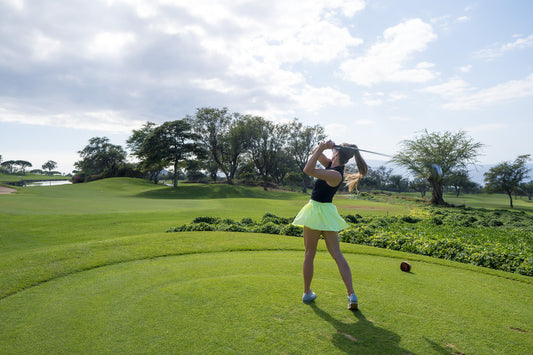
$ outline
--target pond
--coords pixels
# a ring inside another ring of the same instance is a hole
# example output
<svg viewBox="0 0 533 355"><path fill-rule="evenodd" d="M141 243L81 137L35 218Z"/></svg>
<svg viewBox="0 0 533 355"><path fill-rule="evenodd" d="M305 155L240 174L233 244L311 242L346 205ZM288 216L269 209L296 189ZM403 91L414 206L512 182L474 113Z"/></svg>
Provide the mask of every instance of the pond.
<svg viewBox="0 0 533 355"><path fill-rule="evenodd" d="M48 180L46 181L34 181L28 182L24 184L25 187L44 186L54 186L68 184L69 184L73 183L69 180Z"/></svg>

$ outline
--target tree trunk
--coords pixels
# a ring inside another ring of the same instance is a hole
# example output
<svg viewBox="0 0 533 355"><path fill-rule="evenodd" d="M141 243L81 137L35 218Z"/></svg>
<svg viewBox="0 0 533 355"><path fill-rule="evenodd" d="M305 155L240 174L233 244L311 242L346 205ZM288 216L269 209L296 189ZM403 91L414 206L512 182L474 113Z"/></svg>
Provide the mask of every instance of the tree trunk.
<svg viewBox="0 0 533 355"><path fill-rule="evenodd" d="M303 173L302 172L303 176L303 187L302 191L303 193L307 193L307 188L309 184L309 178L307 174Z"/></svg>
<svg viewBox="0 0 533 355"><path fill-rule="evenodd" d="M263 187L264 191L268 191L268 184L267 180L268 182L268 177L267 175L263 175Z"/></svg>
<svg viewBox="0 0 533 355"><path fill-rule="evenodd" d="M510 208L513 208L513 201L511 192L508 192L508 194L510 201Z"/></svg>
<svg viewBox="0 0 533 355"><path fill-rule="evenodd" d="M428 178L428 180L432 187L432 196L431 203L433 204L440 205L444 205L446 204L443 198L443 190L442 186L439 181L437 181L432 178Z"/></svg>
<svg viewBox="0 0 533 355"><path fill-rule="evenodd" d="M177 159L174 163L174 169L173 180L173 184L174 188L177 188L178 184L178 162Z"/></svg>

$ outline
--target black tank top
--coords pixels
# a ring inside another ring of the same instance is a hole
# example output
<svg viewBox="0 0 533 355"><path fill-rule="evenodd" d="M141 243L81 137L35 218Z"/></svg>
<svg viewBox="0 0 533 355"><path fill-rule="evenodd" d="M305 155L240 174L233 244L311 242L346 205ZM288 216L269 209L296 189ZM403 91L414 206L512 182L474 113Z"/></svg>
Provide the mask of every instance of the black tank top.
<svg viewBox="0 0 533 355"><path fill-rule="evenodd" d="M334 196L342 182L344 170L344 166L337 166L331 169L331 161L326 168L326 170L335 170L340 173L342 178L340 183L334 187L330 186L325 180L317 179L317 180L312 191L311 198L312 200L323 203L331 203Z"/></svg>

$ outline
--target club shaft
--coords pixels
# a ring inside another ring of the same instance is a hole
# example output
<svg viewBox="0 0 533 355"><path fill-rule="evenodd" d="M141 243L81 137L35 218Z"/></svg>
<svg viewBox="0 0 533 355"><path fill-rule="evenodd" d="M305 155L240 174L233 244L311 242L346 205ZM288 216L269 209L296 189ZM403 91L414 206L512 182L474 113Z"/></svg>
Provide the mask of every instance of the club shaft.
<svg viewBox="0 0 533 355"><path fill-rule="evenodd" d="M361 152L365 152L367 153L379 155L391 158L393 157L390 155L385 154L371 151L358 148L351 147L349 146L345 146L335 145L334 148L345 148L353 150L357 150Z"/></svg>

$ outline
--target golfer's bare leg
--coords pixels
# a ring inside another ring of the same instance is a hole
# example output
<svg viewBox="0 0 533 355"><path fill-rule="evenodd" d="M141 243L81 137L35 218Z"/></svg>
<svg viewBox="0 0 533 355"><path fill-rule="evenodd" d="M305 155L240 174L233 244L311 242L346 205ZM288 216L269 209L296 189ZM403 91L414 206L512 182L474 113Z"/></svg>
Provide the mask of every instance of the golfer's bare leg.
<svg viewBox="0 0 533 355"><path fill-rule="evenodd" d="M304 235L305 255L303 265L304 291L306 293L310 293L310 287L313 276L314 270L314 260L316 253L318 241L321 234L321 231L314 230L306 227L304 227Z"/></svg>
<svg viewBox="0 0 533 355"><path fill-rule="evenodd" d="M337 264L339 271L344 282L347 290L348 296L354 293L351 270L347 262L340 249L339 241L337 232L330 231L326 231L321 235L323 235L329 252Z"/></svg>

